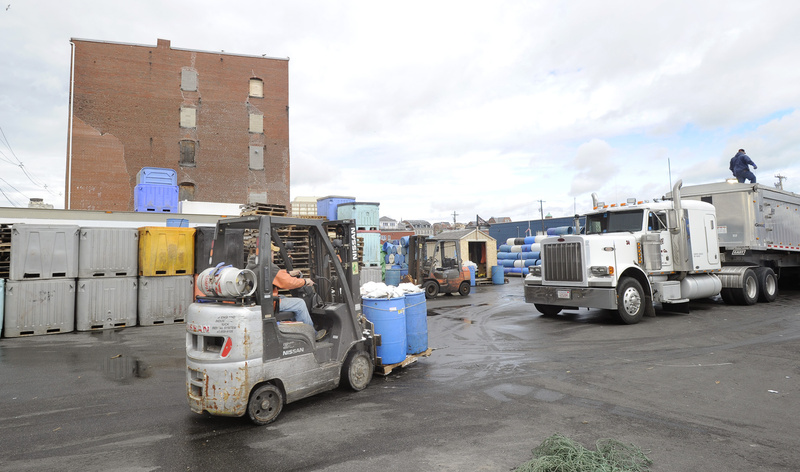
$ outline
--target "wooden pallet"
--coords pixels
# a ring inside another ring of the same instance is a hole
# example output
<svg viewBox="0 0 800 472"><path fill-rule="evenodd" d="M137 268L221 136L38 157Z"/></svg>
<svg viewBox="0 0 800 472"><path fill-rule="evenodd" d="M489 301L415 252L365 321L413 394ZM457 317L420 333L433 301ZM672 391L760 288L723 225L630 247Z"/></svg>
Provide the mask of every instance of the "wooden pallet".
<svg viewBox="0 0 800 472"><path fill-rule="evenodd" d="M429 347L427 350L419 354L407 355L405 360L398 363L386 365L380 365L376 366L374 372L377 374L385 376L389 374L396 368L401 368L410 365L414 363L421 357L429 357L434 349Z"/></svg>
<svg viewBox="0 0 800 472"><path fill-rule="evenodd" d="M287 206L275 204L253 203L243 206L240 215L244 216L261 215L278 216L284 217L288 215L286 207Z"/></svg>
<svg viewBox="0 0 800 472"><path fill-rule="evenodd" d="M11 238L11 225L5 224L0 224L0 278L6 279L10 277Z"/></svg>

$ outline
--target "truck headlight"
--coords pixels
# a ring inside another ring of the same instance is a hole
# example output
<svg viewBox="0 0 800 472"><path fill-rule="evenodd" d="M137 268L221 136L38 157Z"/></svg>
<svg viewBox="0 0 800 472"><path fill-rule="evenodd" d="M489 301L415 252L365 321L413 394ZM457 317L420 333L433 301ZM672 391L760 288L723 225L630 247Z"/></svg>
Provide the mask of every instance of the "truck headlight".
<svg viewBox="0 0 800 472"><path fill-rule="evenodd" d="M531 266L528 268L529 274L530 274L536 277L541 277L541 266Z"/></svg>
<svg viewBox="0 0 800 472"><path fill-rule="evenodd" d="M591 266L590 269L590 275L597 277L613 275L614 274L614 270L613 266Z"/></svg>

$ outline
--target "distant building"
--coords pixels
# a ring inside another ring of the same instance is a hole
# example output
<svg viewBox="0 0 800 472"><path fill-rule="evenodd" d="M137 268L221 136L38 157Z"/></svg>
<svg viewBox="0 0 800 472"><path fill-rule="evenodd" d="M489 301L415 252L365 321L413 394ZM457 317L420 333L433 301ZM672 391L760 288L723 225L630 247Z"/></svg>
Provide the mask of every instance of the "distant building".
<svg viewBox="0 0 800 472"><path fill-rule="evenodd" d="M134 188L137 184L137 174L142 167L170 168L176 170L179 200L231 203L261 202L289 206L290 184L289 174L288 59L240 55L172 48L168 40L159 39L155 46L72 39L73 50L65 205L66 209L134 210Z"/></svg>
<svg viewBox="0 0 800 472"><path fill-rule="evenodd" d="M452 224L449 222L439 222L433 224L433 230L434 234L438 234L444 231L448 231L454 229Z"/></svg>
<svg viewBox="0 0 800 472"><path fill-rule="evenodd" d="M398 226L397 221L391 218L385 216L381 216L379 222L379 227L381 231L385 231L396 230Z"/></svg>
<svg viewBox="0 0 800 472"><path fill-rule="evenodd" d="M424 235L431 236L434 234L433 227L429 222L422 220L403 220L401 223L408 229L413 230L416 235Z"/></svg>

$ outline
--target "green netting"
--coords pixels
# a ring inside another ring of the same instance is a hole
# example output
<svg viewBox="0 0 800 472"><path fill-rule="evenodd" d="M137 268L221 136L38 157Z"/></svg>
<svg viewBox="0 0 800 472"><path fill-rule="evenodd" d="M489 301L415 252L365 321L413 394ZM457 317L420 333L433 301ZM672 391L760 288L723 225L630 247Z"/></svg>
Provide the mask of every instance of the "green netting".
<svg viewBox="0 0 800 472"><path fill-rule="evenodd" d="M596 451L592 451L585 448L580 444L560 434L554 434L533 450L533 459L518 467L515 472L647 472L652 462L638 447L632 444L628 445L613 439L601 439L596 442Z"/></svg>

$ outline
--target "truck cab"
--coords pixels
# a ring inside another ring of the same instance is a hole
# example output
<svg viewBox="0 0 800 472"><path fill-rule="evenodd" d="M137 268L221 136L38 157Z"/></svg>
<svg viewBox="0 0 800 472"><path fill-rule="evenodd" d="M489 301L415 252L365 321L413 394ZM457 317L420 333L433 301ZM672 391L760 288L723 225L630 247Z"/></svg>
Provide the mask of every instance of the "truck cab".
<svg viewBox="0 0 800 472"><path fill-rule="evenodd" d="M616 310L621 320L628 325L639 322L644 314L655 314L653 302L684 311L689 300L713 296L720 292L721 284L716 274L720 269L715 210L712 205L699 201L681 201L679 181L673 189L674 200L648 202L632 199L618 205L605 205L593 194L593 210L585 215L586 223L582 233L545 238L541 242L542 265L531 267L524 281L525 300L545 315L554 315L566 308L586 307Z"/></svg>

